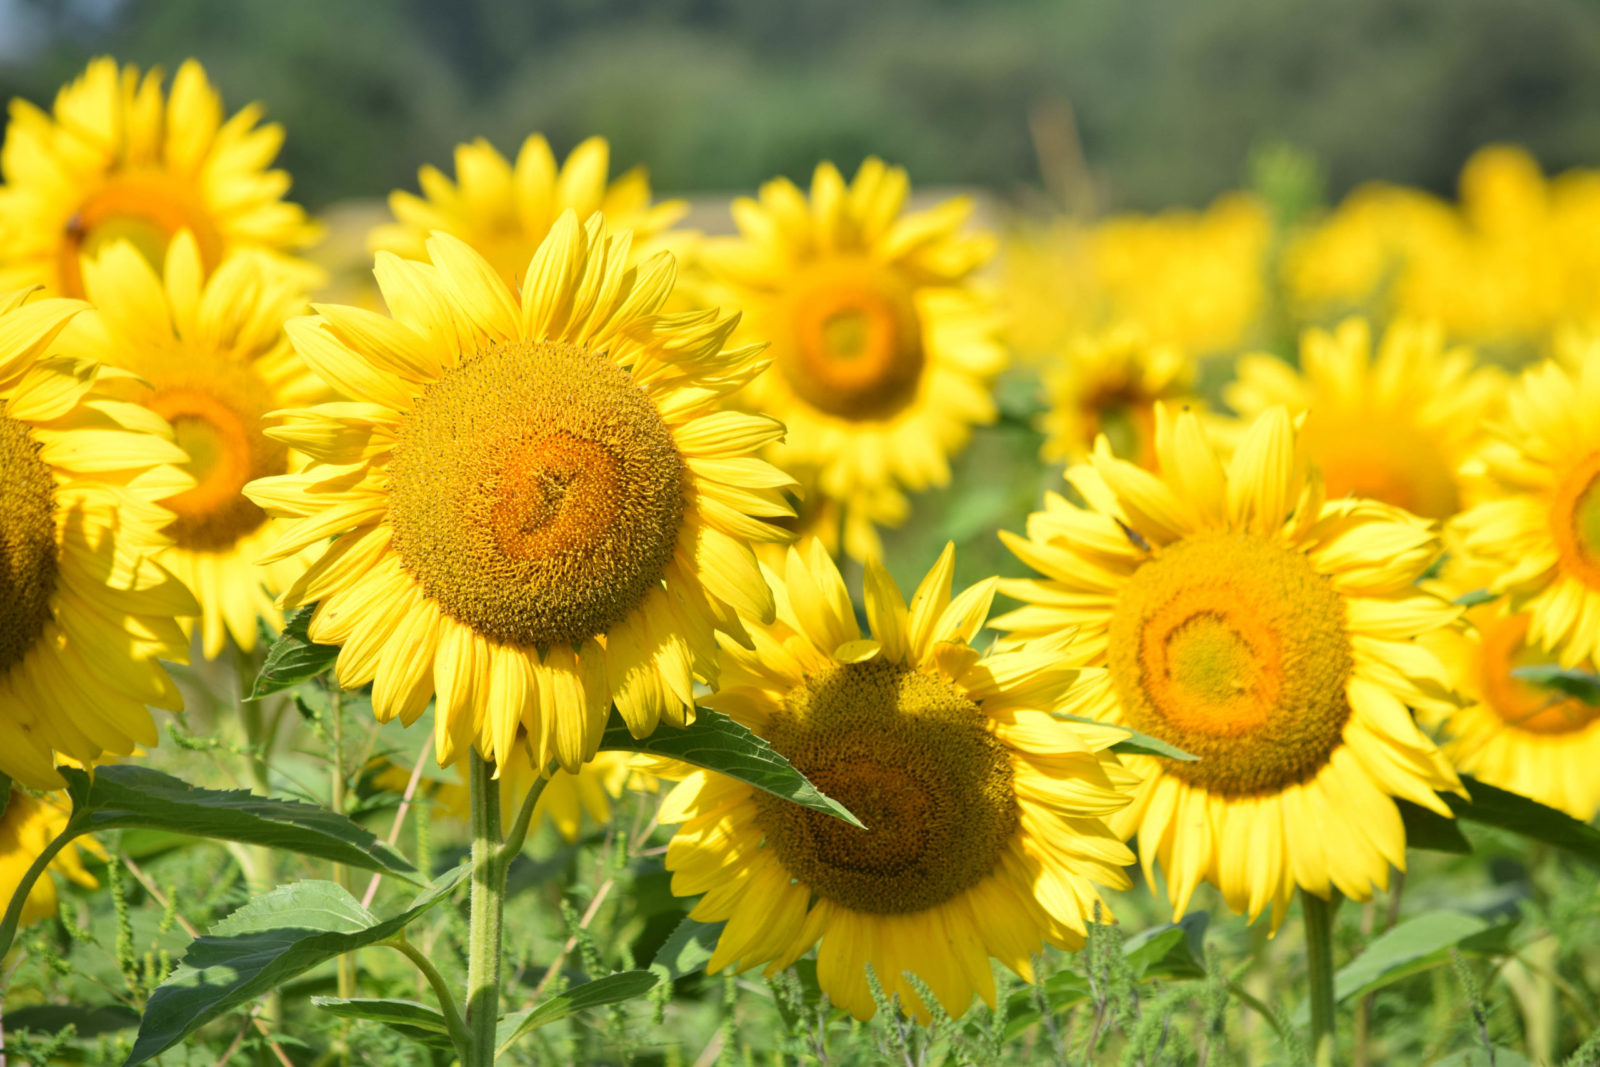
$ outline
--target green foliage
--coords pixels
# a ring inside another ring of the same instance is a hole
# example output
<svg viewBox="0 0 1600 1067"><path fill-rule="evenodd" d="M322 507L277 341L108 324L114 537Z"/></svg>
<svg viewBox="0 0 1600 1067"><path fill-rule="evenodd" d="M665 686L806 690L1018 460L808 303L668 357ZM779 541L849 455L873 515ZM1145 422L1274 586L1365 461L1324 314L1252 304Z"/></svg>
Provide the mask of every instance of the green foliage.
<svg viewBox="0 0 1600 1067"><path fill-rule="evenodd" d="M643 996L656 986L660 978L650 970L636 970L612 974L572 987L533 1008L505 1016L501 1019L496 1037L496 1044L502 1052L529 1032L584 1010L623 1002Z"/></svg>
<svg viewBox="0 0 1600 1067"><path fill-rule="evenodd" d="M311 641L307 631L316 605L307 605L297 610L286 619L283 631L272 643L257 675L248 699L259 700L271 694L291 689L316 677L332 667L339 652L338 647L318 644Z"/></svg>
<svg viewBox="0 0 1600 1067"><path fill-rule="evenodd" d="M1511 675L1531 684L1545 686L1590 705L1600 705L1600 676L1593 671L1574 668L1564 668L1553 665L1530 665L1512 668Z"/></svg>
<svg viewBox="0 0 1600 1067"><path fill-rule="evenodd" d="M1530 840L1552 845L1592 864L1600 865L1600 831L1562 812L1527 798L1463 775L1462 782L1472 799L1466 800L1453 794L1440 794L1459 820L1506 830Z"/></svg>

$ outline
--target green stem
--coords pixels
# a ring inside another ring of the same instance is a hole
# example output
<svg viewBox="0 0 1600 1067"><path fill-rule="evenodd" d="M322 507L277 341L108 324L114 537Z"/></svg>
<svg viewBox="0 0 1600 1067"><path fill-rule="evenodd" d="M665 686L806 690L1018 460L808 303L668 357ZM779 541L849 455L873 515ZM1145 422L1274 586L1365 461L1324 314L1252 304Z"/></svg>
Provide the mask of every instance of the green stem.
<svg viewBox="0 0 1600 1067"><path fill-rule="evenodd" d="M451 1039L462 1062L467 1064L473 1038L467 1027L447 981L425 953L409 942L403 931L393 939L382 943L406 955L418 969L433 990L439 1002Z"/></svg>
<svg viewBox="0 0 1600 1067"><path fill-rule="evenodd" d="M344 759L343 712L343 691L336 684L330 693L330 711L333 745L333 757L331 779L331 807L336 814L344 815L346 806L346 780ZM336 965L336 981L338 997L348 999L355 995L356 975L354 953L344 953L338 957ZM331 873L332 880L343 888L348 888L346 866L334 862ZM348 1033L348 1025L342 1031Z"/></svg>
<svg viewBox="0 0 1600 1067"><path fill-rule="evenodd" d="M53 860L62 849L83 831L77 823L70 819L60 834L49 842L25 872L17 885L0 923L0 960L10 951L20 922L23 909L34 885L46 871Z"/></svg>
<svg viewBox="0 0 1600 1067"><path fill-rule="evenodd" d="M548 776L542 774L536 779L520 807L500 851L500 858L508 872L511 861L521 852L531 825L532 817L538 801L549 780Z"/></svg>
<svg viewBox="0 0 1600 1067"><path fill-rule="evenodd" d="M493 779L494 764L484 760L474 748L470 755L469 779L472 833L472 864L469 932L467 1022L470 1029L471 1045L461 1067L493 1067L501 971L502 927L506 865L501 853L502 845L498 782Z"/></svg>
<svg viewBox="0 0 1600 1067"><path fill-rule="evenodd" d="M1331 901L1302 890L1300 894L1304 919L1310 989L1310 1013L1313 1056L1316 1062L1334 1062L1336 1049L1333 950L1333 922L1340 896L1335 895Z"/></svg>

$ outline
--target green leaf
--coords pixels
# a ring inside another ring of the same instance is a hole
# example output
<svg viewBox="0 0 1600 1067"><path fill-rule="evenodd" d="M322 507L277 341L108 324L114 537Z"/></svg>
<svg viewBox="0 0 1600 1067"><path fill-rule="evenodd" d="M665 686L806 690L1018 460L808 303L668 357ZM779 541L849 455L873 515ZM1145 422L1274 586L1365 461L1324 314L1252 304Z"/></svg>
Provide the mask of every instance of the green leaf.
<svg viewBox="0 0 1600 1067"><path fill-rule="evenodd" d="M1112 745L1112 750L1121 754L1129 754L1153 756L1188 762L1198 761L1199 757L1156 738L1148 736L1121 725L1106 723L1093 719L1056 711L1052 716L1057 719L1120 730L1128 734L1126 738Z"/></svg>
<svg viewBox="0 0 1600 1067"><path fill-rule="evenodd" d="M1165 977L1186 979L1204 977L1206 973L1203 942L1209 918L1205 911L1187 913L1178 923L1157 927L1130 938L1124 946L1124 954L1135 975L1141 978Z"/></svg>
<svg viewBox="0 0 1600 1067"><path fill-rule="evenodd" d="M379 921L337 883L309 880L281 887L243 906L192 943L182 963L150 996L132 1052L124 1067L133 1067L176 1045L206 1023L265 994L294 977L350 951L380 943L395 934L428 909L440 902L465 878L468 868L465 864L436 881L402 914Z"/></svg>
<svg viewBox="0 0 1600 1067"><path fill-rule="evenodd" d="M700 707L692 724L683 728L662 724L647 738L635 739L615 710L600 742L600 750L630 751L674 759L727 775L771 794L833 816L861 828L861 822L840 804L824 795L763 739L724 714Z"/></svg>
<svg viewBox="0 0 1600 1067"><path fill-rule="evenodd" d="M496 1035L497 1058L526 1033L584 1010L629 1000L649 992L659 981L659 976L646 969L615 973L574 987L532 1008L505 1016L499 1022Z"/></svg>
<svg viewBox="0 0 1600 1067"><path fill-rule="evenodd" d="M1448 959L1448 950L1470 937L1488 929L1490 924L1478 916L1444 910L1425 913L1406 920L1370 941L1363 952L1335 974L1335 999L1342 1002L1358 997L1411 975L1438 965Z"/></svg>
<svg viewBox="0 0 1600 1067"><path fill-rule="evenodd" d="M1396 803L1399 809L1405 830L1407 847L1461 855L1471 854L1473 850L1471 843L1462 832L1458 822L1412 802L1397 798Z"/></svg>
<svg viewBox="0 0 1600 1067"><path fill-rule="evenodd" d="M418 873L412 864L361 826L330 810L297 801L267 798L242 790L222 791L199 788L148 767L122 764L98 767L92 776L74 768L61 767L74 806L70 824L76 824L80 833L129 828L153 829L260 845L306 854L356 867L396 874L416 882Z"/></svg>
<svg viewBox="0 0 1600 1067"><path fill-rule="evenodd" d="M1007 1023L1005 1037L1008 1042L1042 1020L1038 999L1042 995L1052 1016L1056 1016L1089 999L1093 993L1085 978L1071 971L1062 971L1045 978L1041 987L1025 986L1012 992L1007 998L1005 1010Z"/></svg>
<svg viewBox="0 0 1600 1067"><path fill-rule="evenodd" d="M1487 784L1463 774L1461 781L1471 795L1470 801L1453 794L1440 794L1459 820L1494 827L1555 846L1593 864L1600 865L1600 831L1564 813L1517 794Z"/></svg>
<svg viewBox="0 0 1600 1067"><path fill-rule="evenodd" d="M344 999L313 995L312 1004L340 1017L365 1020L378 1023L411 1040L430 1047L453 1052L454 1048L443 1013L433 1007L414 1001L386 998L366 998Z"/></svg>
<svg viewBox="0 0 1600 1067"><path fill-rule="evenodd" d="M704 923L685 917L673 931L652 960L651 969L662 968L668 979L672 980L701 971L710 960L725 923Z"/></svg>
<svg viewBox="0 0 1600 1067"><path fill-rule="evenodd" d="M40 1004L5 1011L4 1026L8 1032L25 1031L48 1035L56 1034L69 1025L75 1026L78 1038L88 1038L132 1028L139 1023L139 1015L135 1010L119 1004L91 1006Z"/></svg>
<svg viewBox="0 0 1600 1067"><path fill-rule="evenodd" d="M314 643L310 640L307 629L316 605L307 605L297 610L286 620L283 632L270 646L248 699L254 700L308 681L330 668L339 654L339 647Z"/></svg>
<svg viewBox="0 0 1600 1067"><path fill-rule="evenodd" d="M1515 667L1510 672L1513 677L1528 683L1548 687L1590 705L1600 706L1600 676L1591 671L1574 668L1562 668L1556 664Z"/></svg>
<svg viewBox="0 0 1600 1067"><path fill-rule="evenodd" d="M1485 589L1477 589L1462 594L1453 600L1452 604L1465 608L1470 608L1495 601L1500 596Z"/></svg>

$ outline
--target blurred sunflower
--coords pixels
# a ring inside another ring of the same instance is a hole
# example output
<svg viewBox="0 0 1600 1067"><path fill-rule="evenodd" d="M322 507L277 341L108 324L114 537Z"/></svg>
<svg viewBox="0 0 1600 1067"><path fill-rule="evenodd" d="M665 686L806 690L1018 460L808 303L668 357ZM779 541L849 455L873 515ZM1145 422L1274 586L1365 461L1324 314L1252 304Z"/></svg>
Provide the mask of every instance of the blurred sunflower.
<svg viewBox="0 0 1600 1067"><path fill-rule="evenodd" d="M1321 472L1328 497L1365 497L1396 506L1428 519L1446 520L1461 508L1463 497L1457 470L1484 437L1484 427L1504 392L1504 376L1494 368L1479 366L1470 349L1446 346L1442 328L1403 321L1388 327L1374 355L1369 325L1362 319L1347 319L1331 332L1311 328L1300 338L1301 370L1271 355L1249 355L1237 361L1237 380L1223 390L1226 403L1248 421L1272 406L1285 406L1293 414L1308 412L1299 436L1311 462Z"/></svg>
<svg viewBox="0 0 1600 1067"><path fill-rule="evenodd" d="M1156 431L1159 476L1114 457L1102 437L1089 463L1070 469L1067 478L1090 504L1082 509L1052 494L1044 511L1029 517L1027 540L1002 531L1002 539L1043 578L1001 582L1002 590L1028 605L993 622L1016 639L1048 638L1076 627L1081 665L1108 668L1079 690L1077 713L1153 735L1200 757L1197 763L1130 755L1128 765L1144 777L1133 804L1110 818L1114 830L1137 834L1148 879L1159 861L1178 916L1202 879L1218 884L1230 908L1255 918L1270 904L1277 924L1295 888L1365 899L1405 862L1405 834L1393 796L1450 815L1435 791L1461 788L1449 764L1417 728L1407 708L1446 707L1449 684L1442 665L1412 639L1452 623L1457 609L1412 585L1438 557L1438 543L1428 523L1384 504L1352 499L1326 502L1286 410L1270 408L1249 428L1225 469L1192 412L1174 416L1160 406Z"/></svg>
<svg viewBox="0 0 1600 1067"><path fill-rule="evenodd" d="M302 572L305 560L286 559L261 567L256 561L284 531L282 520L272 520L240 491L250 479L286 473L291 465L288 447L264 433L263 416L274 409L313 402L326 392L283 335L284 322L305 310L305 295L298 279L249 252L234 254L207 279L197 242L186 230L171 240L160 271L124 241L111 245L83 264L84 285L94 309L77 319L61 339L64 353L109 364L136 375L142 384L125 394L170 423L195 485L161 502L176 516L166 532L174 542L159 560L191 590L199 603L203 653L210 659L222 653L227 635L243 650L255 648L260 617L277 627L282 621L272 599Z"/></svg>
<svg viewBox="0 0 1600 1067"><path fill-rule="evenodd" d="M69 806L62 804L55 793L36 796L13 786L0 818L0 900L10 901L28 870L54 838L64 829L70 814ZM79 853L80 847L105 859L104 849L93 837L81 836L65 846L51 861L48 869L52 877L40 877L34 884L22 908L19 923L26 925L55 916L58 909L58 891L53 875L60 875L87 889L98 889L99 882L85 867Z"/></svg>
<svg viewBox="0 0 1600 1067"><path fill-rule="evenodd" d="M1045 436L1040 455L1046 462L1081 461L1099 435L1105 433L1115 454L1147 468L1154 464L1154 407L1157 400L1180 405L1194 392L1193 364L1173 345L1154 341L1142 327L1126 324L1096 333L1077 335L1043 373L1043 384L1049 406L1037 424Z"/></svg>
<svg viewBox="0 0 1600 1067"><path fill-rule="evenodd" d="M822 164L815 170L809 199L787 178L765 183L758 201L740 197L732 206L742 237L706 240L703 263L733 303L747 311L750 336L771 342L774 371L758 379L740 401L786 422L788 433L773 460L843 505L843 548L856 558L877 558L882 549L874 526L899 524L908 513L903 489L923 490L949 481L949 457L966 445L973 425L996 417L989 384L1006 364L996 305L971 275L993 255L993 238L959 233L972 205L964 198L952 199L929 211L901 215L910 187L904 170L869 158L848 186L834 165Z"/></svg>
<svg viewBox="0 0 1600 1067"><path fill-rule="evenodd" d="M284 171L266 169L282 143L282 129L275 124L258 125L262 109L253 103L224 122L221 100L198 62L189 60L179 68L168 99L163 98L159 69L141 74L131 65L120 70L112 58L93 59L81 77L58 92L52 116L24 100L13 100L0 161L0 231L8 234L0 261L0 290L36 285L70 296L84 296L79 260L115 240L129 240L153 265L163 262L168 243L183 230L193 234L206 272L216 268L230 251L243 247L279 253L307 246L317 233L299 206L282 201L291 181Z"/></svg>
<svg viewBox="0 0 1600 1067"><path fill-rule="evenodd" d="M1481 487L1483 501L1457 517L1452 527L1468 555L1496 568L1489 590L1510 595L1511 610L1529 615L1528 637L1540 647L1555 652L1563 667L1600 659L1600 354L1592 354L1573 370L1551 360L1526 370L1507 398L1507 417L1495 440L1475 459L1472 472Z"/></svg>
<svg viewBox="0 0 1600 1067"><path fill-rule="evenodd" d="M198 610L188 592L154 561L168 543L161 532L174 516L156 502L191 488L193 481L176 466L186 459L166 424L149 410L113 397L111 390L127 384L123 373L46 354L82 303L58 299L26 301L26 291L0 296L0 546L0 772L37 789L59 788L55 752L85 764L159 740L146 705L181 710L181 695L157 659L186 662L188 645L175 618Z"/></svg>
<svg viewBox="0 0 1600 1067"><path fill-rule="evenodd" d="M598 214L582 227L568 211L535 254L519 296L480 254L447 233L429 238L430 264L379 253L375 276L395 317L330 305L286 327L298 350L349 401L286 412L275 436L312 457L305 471L254 481L246 493L270 513L301 519L277 544L269 560L319 547L319 558L282 598L287 605L319 602L309 630L313 640L342 646L336 674L346 688L372 683L375 712L411 724L436 693L436 747L446 765L475 745L485 758L506 764L524 744L535 767L556 758L570 771L594 756L612 701L637 736L692 715L694 678L714 678L717 656L712 627L742 632L740 617L768 619L774 608L749 543L787 536L759 516L793 515L780 493L792 481L751 454L782 434L781 424L715 408L762 369L757 346L725 347L738 319L712 311L659 315L673 287L674 261L666 253L629 268L630 234L609 237Z"/></svg>
<svg viewBox="0 0 1600 1067"><path fill-rule="evenodd" d="M1470 609L1467 616L1472 628L1449 628L1430 638L1428 643L1445 664L1467 702L1435 722L1446 737L1442 748L1460 770L1493 785L1523 795L1587 821L1600 809L1600 776L1594 773L1600 761L1600 708L1511 674L1516 668L1551 665L1550 654L1527 642L1530 617L1487 604Z"/></svg>
<svg viewBox="0 0 1600 1067"><path fill-rule="evenodd" d="M430 164L418 172L423 197L399 190L390 193L389 204L396 221L375 227L368 242L373 251L386 250L411 260L427 259L426 241L433 231L444 231L465 241L490 262L509 286L521 284L521 275L561 214L571 209L582 220L599 211L613 230L632 230L636 261L657 250L656 240L688 211L683 200L652 204L648 175L638 166L609 183L609 145L603 137L592 137L580 143L559 166L545 137L535 134L526 138L513 164L482 138L455 149L456 184Z"/></svg>
<svg viewBox="0 0 1600 1067"><path fill-rule="evenodd" d="M975 991L993 1007L992 956L1031 982L1030 961L1045 941L1063 948L1080 948L1099 899L1096 884L1123 889L1132 855L1103 820L1125 804L1133 780L1108 750L1118 733L1054 719L1076 677L1051 649L1025 649L984 657L970 644L987 618L996 580L985 581L951 598L954 551L948 547L919 587L909 608L882 566L868 563L865 605L873 636L864 639L839 572L820 544L808 541L807 552L790 552L784 579L771 578L779 607L776 622L753 631L753 652L725 640L724 686L706 702L749 726L869 828L861 829L707 771L687 773L660 808L662 823L681 823L667 850L674 894L705 894L690 913L696 920L725 923L708 970L764 966L772 976L818 943L817 981L832 1001L862 1020L875 1014L865 967L913 1014L926 1021L930 1011L903 976L908 970L926 982L946 1012L961 1015Z"/></svg>

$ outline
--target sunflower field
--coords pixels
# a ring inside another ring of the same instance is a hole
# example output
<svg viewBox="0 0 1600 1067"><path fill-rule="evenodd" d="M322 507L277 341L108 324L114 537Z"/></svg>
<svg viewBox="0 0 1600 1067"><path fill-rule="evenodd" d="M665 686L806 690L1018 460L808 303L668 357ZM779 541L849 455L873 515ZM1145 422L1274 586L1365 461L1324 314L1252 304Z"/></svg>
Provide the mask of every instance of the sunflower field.
<svg viewBox="0 0 1600 1067"><path fill-rule="evenodd" d="M1448 20L1424 3L1350 16L1365 49L1433 19L1488 49L1560 37L1512 79L1550 122L1454 150L1445 189L1402 136L1370 173L1339 138L1254 137L1231 181L1184 206L1139 147L1096 132L1115 115L1041 89L1026 119L1030 180L1002 181L1008 135L971 99L973 141L866 121L821 87L814 111L783 110L806 76L682 63L679 103L744 83L722 164L689 118L673 129L712 159L686 164L611 112L572 106L557 127L456 126L399 180L355 132L303 144L251 97L248 49L160 64L101 53L9 100L0 161L0 1065L959 1065L1600 1067L1600 138L1529 84L1600 58L1600 29L1552 1L1517 23L1465 1ZM0 5L0 70L51 70L81 27L127 23L211 55L213 16L284 54L309 8L184 4ZM452 18L416 10L417 52L386 36L403 16L328 4L324 34L347 34L352 71L383 44L426 94L469 43L510 71L520 33L561 35L597 16L563 3L526 16L474 1ZM892 69L937 98L892 39L966 41L976 81L1043 70L1054 14L889 3L874 17ZM672 4L616 33L611 77L663 50L841 31L840 54L865 55L856 15ZM303 112L308 131L343 130L337 111L404 117L415 96L350 93ZM288 164L317 155L315 197L302 207ZM538 73L506 78L506 102L540 90ZM1144 56L1190 54L1170 27ZM551 60L553 100L583 79ZM1071 24L1127 46L1129 26Z"/></svg>

